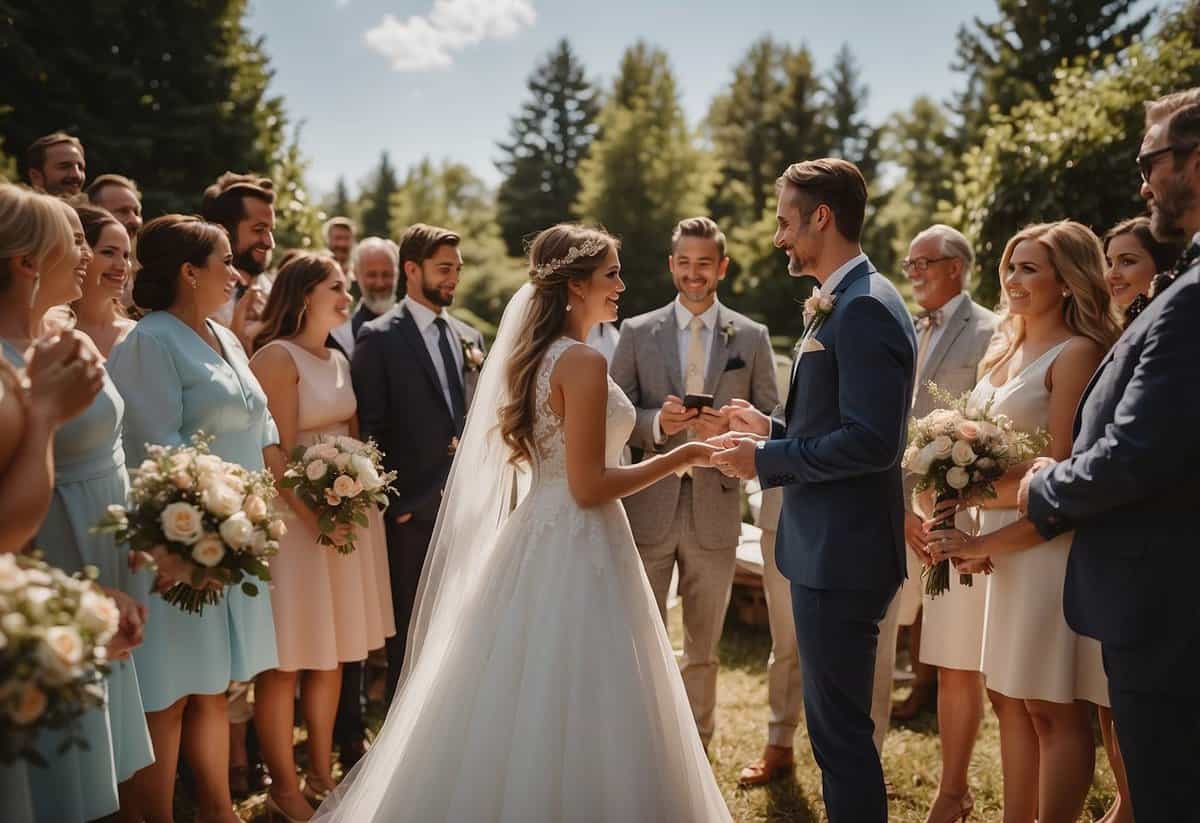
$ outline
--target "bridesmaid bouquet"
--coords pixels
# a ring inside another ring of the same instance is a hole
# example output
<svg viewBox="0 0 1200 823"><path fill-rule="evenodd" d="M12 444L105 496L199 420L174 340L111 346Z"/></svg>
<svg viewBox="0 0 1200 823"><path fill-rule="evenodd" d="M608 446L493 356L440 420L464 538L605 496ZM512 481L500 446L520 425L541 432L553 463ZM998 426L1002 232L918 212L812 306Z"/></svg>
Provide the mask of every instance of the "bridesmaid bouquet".
<svg viewBox="0 0 1200 823"><path fill-rule="evenodd" d="M364 443L348 436L332 435L319 435L315 442L307 448L300 446L293 450L292 459L279 486L294 490L297 496L317 514L320 533L317 540L320 544L336 548L339 553L348 554L356 549L352 538L343 544L337 546L330 537L338 525L351 524L368 528L367 509L372 506L382 508L387 506L387 494L394 491L390 485L397 473L382 471L382 454L372 439Z"/></svg>
<svg viewBox="0 0 1200 823"><path fill-rule="evenodd" d="M176 581L161 594L168 602L192 613L201 613L204 606L218 603L227 587L239 583L246 596L258 595L258 586L248 578L270 581L267 558L278 551L278 540L286 531L283 522L273 518L268 504L276 493L271 475L265 471L254 472L210 454L206 437L197 433L189 447L148 446L148 457L131 473L131 501L129 506L112 505L94 531L114 534L117 541L128 545L133 552L150 554L156 561L160 572L168 570Z"/></svg>
<svg viewBox="0 0 1200 823"><path fill-rule="evenodd" d="M92 583L96 570L89 568L84 574L72 576L34 557L0 554L0 763L10 764L22 757L41 767L48 765L32 745L40 730L72 728L84 712L105 702L103 677L108 671L105 646L118 631L120 616L117 604ZM78 745L86 749L89 743L77 733L63 741L62 748Z"/></svg>
<svg viewBox="0 0 1200 823"><path fill-rule="evenodd" d="M928 385L930 394L946 407L934 410L924 417L909 422L909 445L903 457L903 467L918 478L913 495L933 488L938 503L955 499L996 497L994 483L1011 468L1031 459L1044 451L1049 442L1049 435L1043 430L1025 432L1015 429L1010 419L1002 414L991 414L991 400L982 408L968 405L970 393L956 397L944 391L931 381ZM926 594L935 597L949 589L949 560L944 560L923 570ZM959 582L966 587L972 585L972 575L962 574ZM937 524L934 528L954 528L951 521Z"/></svg>

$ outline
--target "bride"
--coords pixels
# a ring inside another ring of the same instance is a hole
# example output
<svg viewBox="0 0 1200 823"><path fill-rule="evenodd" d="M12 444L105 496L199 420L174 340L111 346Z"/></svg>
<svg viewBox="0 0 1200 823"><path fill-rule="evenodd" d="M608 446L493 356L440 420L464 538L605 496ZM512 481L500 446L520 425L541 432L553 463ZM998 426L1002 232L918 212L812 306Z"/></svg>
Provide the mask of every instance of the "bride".
<svg viewBox="0 0 1200 823"><path fill-rule="evenodd" d="M400 686L375 744L313 818L334 821L725 821L730 819L700 742L681 679L619 499L687 466L707 465L712 448L696 441L629 467L617 465L637 412L607 374L603 356L582 343L592 325L616 319L622 284L617 239L598 229L562 223L538 234L530 249L530 278L509 303L480 380L451 472L423 573ZM531 487L523 496L515 469L532 469Z"/></svg>

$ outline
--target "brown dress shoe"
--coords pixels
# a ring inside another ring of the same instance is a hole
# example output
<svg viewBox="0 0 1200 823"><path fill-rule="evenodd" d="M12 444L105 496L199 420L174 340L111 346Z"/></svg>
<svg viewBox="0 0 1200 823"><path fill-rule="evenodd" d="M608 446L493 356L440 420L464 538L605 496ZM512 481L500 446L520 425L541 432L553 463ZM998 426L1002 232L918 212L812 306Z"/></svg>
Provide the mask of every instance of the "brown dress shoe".
<svg viewBox="0 0 1200 823"><path fill-rule="evenodd" d="M795 767L792 748L768 745L765 750L762 758L744 767L739 776L738 782L740 787L753 787L765 785L780 776L793 771Z"/></svg>

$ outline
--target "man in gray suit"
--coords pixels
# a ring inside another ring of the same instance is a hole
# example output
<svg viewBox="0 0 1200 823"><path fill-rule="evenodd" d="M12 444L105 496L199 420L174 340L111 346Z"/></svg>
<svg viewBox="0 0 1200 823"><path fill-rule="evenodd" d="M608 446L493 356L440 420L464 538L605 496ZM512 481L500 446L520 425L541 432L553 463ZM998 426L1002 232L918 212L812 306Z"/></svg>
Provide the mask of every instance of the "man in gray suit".
<svg viewBox="0 0 1200 823"><path fill-rule="evenodd" d="M929 394L929 381L956 395L972 390L977 381L977 369L999 320L994 313L974 303L965 290L975 260L971 244L961 233L948 225L936 224L919 233L911 242L907 259L901 264L912 285L914 298L923 311L917 317L918 346L912 415L920 418L942 405ZM912 511L911 493L916 479L906 474L904 481L905 505L905 535L908 546L908 578L890 606L880 627L872 705L875 745L881 750L890 714L896 640L899 624L917 626L923 588L921 557L926 541L921 518Z"/></svg>
<svg viewBox="0 0 1200 823"><path fill-rule="evenodd" d="M733 398L744 398L766 414L779 405L768 329L719 303L715 293L728 268L724 235L710 218L698 217L681 221L675 228L668 263L678 295L668 306L624 321L611 366L611 375L637 408L637 423L628 445L646 455L667 450L689 439L706 439L728 430L728 420L718 411ZM674 567L678 564L685 637L681 671L702 741L707 746L713 734L717 673L717 647L731 590L741 519L739 481L710 468L696 468L681 476L670 476L624 500L632 530L664 622L667 596ZM704 406L685 408L685 397L711 395Z"/></svg>

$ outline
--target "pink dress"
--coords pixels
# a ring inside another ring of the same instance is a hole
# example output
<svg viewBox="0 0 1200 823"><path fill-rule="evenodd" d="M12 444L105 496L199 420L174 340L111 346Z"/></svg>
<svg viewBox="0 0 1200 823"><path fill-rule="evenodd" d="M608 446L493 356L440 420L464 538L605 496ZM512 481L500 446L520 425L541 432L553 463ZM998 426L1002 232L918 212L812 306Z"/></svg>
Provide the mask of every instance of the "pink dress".
<svg viewBox="0 0 1200 823"><path fill-rule="evenodd" d="M359 528L355 537L356 551L343 555L333 548L317 544L309 529L296 517L288 505L279 505L289 532L282 538L278 555L271 559L271 592L280 670L333 670L340 662L360 661L395 633L383 518L377 510L369 514L370 528ZM347 435L357 408L348 362L340 352L329 350L329 358L321 358L288 341L276 340L263 347L281 346L290 354L298 370L298 445L310 445L319 434Z"/></svg>

